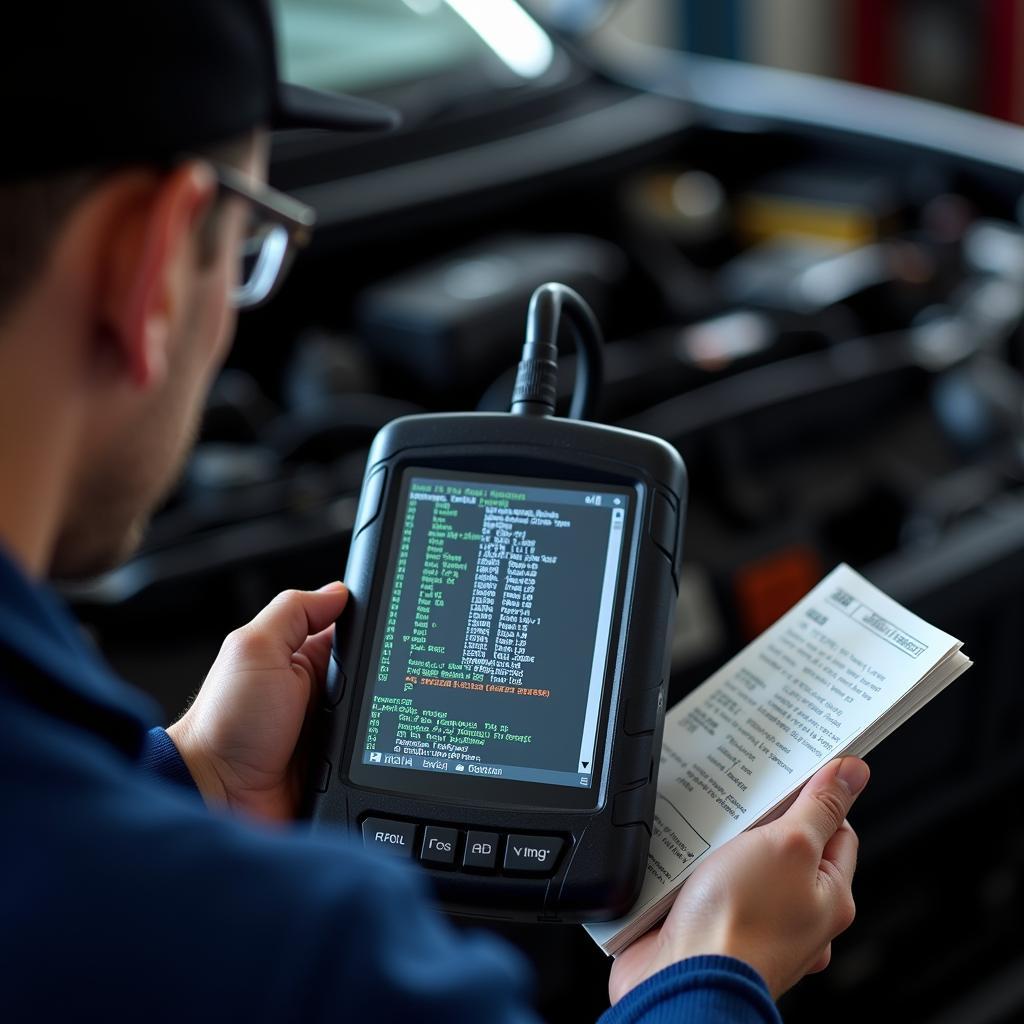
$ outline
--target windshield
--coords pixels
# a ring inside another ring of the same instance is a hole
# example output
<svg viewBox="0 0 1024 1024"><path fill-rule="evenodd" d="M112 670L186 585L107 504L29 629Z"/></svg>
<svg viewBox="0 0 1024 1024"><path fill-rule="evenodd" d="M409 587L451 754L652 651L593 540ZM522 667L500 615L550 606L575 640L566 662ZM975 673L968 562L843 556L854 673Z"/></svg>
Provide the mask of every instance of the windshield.
<svg viewBox="0 0 1024 1024"><path fill-rule="evenodd" d="M514 0L274 0L282 46L282 73L286 80L320 89L359 93L417 80L476 63L489 64L520 81L546 73L555 55L549 37Z"/></svg>

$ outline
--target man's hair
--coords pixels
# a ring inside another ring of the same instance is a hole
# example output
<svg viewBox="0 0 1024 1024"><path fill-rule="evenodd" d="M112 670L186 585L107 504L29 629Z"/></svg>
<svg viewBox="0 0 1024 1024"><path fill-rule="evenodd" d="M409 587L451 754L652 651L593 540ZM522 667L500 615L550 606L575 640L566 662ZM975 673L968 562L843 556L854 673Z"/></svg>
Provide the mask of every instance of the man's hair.
<svg viewBox="0 0 1024 1024"><path fill-rule="evenodd" d="M35 180L0 185L0 322L4 319L30 287L41 271L62 227L75 208L106 179L130 165L116 167L87 168ZM188 155L237 168L243 164L250 151L254 135L250 133L238 139L193 151ZM207 218L201 238L201 257L208 262L215 254L215 215Z"/></svg>

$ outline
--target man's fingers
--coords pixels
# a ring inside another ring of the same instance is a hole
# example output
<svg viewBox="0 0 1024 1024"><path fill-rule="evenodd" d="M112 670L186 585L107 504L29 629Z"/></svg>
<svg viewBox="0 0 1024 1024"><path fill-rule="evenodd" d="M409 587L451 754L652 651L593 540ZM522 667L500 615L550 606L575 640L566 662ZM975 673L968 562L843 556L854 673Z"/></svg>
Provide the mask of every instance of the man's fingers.
<svg viewBox="0 0 1024 1024"><path fill-rule="evenodd" d="M298 652L309 637L320 633L333 623L341 613L348 599L348 590L342 583L336 582L312 592L293 590L282 592L248 624L239 631L240 636L256 643L268 642L287 648L289 654Z"/></svg>
<svg viewBox="0 0 1024 1024"><path fill-rule="evenodd" d="M842 825L825 846L822 856L822 860L833 865L846 887L851 887L856 867L859 842L856 834L848 822L844 821Z"/></svg>
<svg viewBox="0 0 1024 1024"><path fill-rule="evenodd" d="M807 783L792 806L780 820L780 824L797 825L812 837L818 849L822 851L844 822L856 798L866 785L870 774L868 767L862 760L854 757L845 757L831 762L818 771Z"/></svg>

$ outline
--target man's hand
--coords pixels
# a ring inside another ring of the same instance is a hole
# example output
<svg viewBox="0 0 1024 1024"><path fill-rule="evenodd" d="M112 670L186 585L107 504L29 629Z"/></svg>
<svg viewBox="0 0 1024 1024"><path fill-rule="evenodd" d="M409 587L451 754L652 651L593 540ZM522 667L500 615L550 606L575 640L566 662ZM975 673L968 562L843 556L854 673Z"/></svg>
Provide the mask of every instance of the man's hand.
<svg viewBox="0 0 1024 1024"><path fill-rule="evenodd" d="M333 583L315 592L288 591L279 595L249 623L228 635L192 707L168 731L208 803L219 803L268 820L291 820L297 813L307 766L301 738L307 714L321 692L330 655L334 621L347 603L348 592L342 583Z"/></svg>
<svg viewBox="0 0 1024 1024"><path fill-rule="evenodd" d="M744 961L759 971L775 1000L808 973L822 970L829 964L832 940L852 923L855 911L851 888L859 842L845 816L868 780L868 765L850 756L827 764L811 778L790 808L776 820L738 836L708 858L687 880L662 926L639 939L618 957L610 974L609 991L613 1003L654 973L684 958L705 954L728 955Z"/></svg>

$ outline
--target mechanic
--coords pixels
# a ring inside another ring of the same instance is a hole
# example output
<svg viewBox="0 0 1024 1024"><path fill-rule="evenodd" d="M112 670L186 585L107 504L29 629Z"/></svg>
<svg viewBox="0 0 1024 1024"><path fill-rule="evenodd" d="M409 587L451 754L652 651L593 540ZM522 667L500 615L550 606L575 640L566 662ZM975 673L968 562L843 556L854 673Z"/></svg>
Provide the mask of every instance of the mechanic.
<svg viewBox="0 0 1024 1024"><path fill-rule="evenodd" d="M113 676L44 580L92 575L126 558L187 456L211 381L228 351L243 244L254 223L295 208L265 185L269 126L287 124L359 129L387 119L371 105L279 87L269 15L262 0L62 0L14 5L3 67L6 138L0 174L0 852L0 1013L5 1021L77 1019L513 1022L531 1020L528 975L516 952L483 933L459 934L432 907L416 868L370 856L344 837L314 838L294 825L302 775L302 725L323 678L333 626L348 596L342 584L282 595L227 639L192 708L165 733L148 699ZM637 941L613 964L606 1021L777 1021L774 997L829 960L831 940L852 921L856 838L845 817L868 778L864 762L847 757L822 768L784 816L729 843L694 874L662 928Z"/></svg>

